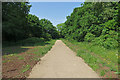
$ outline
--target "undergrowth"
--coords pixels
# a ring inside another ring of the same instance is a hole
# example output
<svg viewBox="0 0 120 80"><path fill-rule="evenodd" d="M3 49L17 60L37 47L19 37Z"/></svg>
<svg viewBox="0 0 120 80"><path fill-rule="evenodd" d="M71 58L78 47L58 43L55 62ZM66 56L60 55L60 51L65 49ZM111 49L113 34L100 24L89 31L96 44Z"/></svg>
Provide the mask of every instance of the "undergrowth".
<svg viewBox="0 0 120 80"><path fill-rule="evenodd" d="M95 71L99 71L100 76L104 76L107 72L111 71L115 71L113 72L118 73L118 50L116 49L114 49L110 50L112 49L107 49L101 46L95 45L91 43L86 42L82 42L70 41L63 39L61 39L65 44L75 52L77 53L76 55L83 58L86 63ZM101 67L108 67L108 69L100 71ZM103 66L100 66L101 65Z"/></svg>

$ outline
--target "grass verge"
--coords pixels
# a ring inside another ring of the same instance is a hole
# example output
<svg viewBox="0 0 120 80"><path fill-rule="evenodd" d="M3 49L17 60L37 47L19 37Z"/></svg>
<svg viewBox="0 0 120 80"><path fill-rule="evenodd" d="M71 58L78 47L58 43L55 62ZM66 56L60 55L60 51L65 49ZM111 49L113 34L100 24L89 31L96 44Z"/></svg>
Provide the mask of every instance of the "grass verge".
<svg viewBox="0 0 120 80"><path fill-rule="evenodd" d="M118 75L114 73L118 73L118 57L117 53L118 55L118 50L112 49L114 50L110 50L106 49L105 48L100 46L94 45L92 43L82 42L70 41L63 39L61 39L65 44L75 52L77 53L76 55L83 58L86 63L95 71L99 74L100 77L107 78L117 78L118 76Z"/></svg>
<svg viewBox="0 0 120 80"><path fill-rule="evenodd" d="M5 53L2 57L2 76L3 80L5 78L11 78L9 79L16 78L27 78L25 77L29 76L29 74L34 66L39 60L40 62L40 58L46 54L52 47L54 44L56 40L51 40L49 41L48 41L36 43L34 43L38 45L31 45L29 47L29 43L28 42L27 45L22 46L24 45L10 46L4 47L4 49L3 53L8 52L9 52L11 53L6 55ZM22 52L23 47L24 49L28 49ZM31 44L31 41L30 43ZM17 53L14 53L15 52Z"/></svg>

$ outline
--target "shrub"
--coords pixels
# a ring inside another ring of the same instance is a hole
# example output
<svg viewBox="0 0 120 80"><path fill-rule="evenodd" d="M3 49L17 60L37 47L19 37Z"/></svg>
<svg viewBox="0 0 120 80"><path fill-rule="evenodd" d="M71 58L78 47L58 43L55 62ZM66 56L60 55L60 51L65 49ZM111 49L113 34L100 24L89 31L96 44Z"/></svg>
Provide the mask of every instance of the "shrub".
<svg viewBox="0 0 120 80"><path fill-rule="evenodd" d="M116 40L118 40L118 32L117 32L113 30L109 30L108 32L108 29L103 29L102 32L102 36L103 34L104 38L112 38Z"/></svg>
<svg viewBox="0 0 120 80"><path fill-rule="evenodd" d="M104 41L105 41L105 39L103 35L99 36L101 37L96 37L93 41L92 39L93 44L102 46Z"/></svg>
<svg viewBox="0 0 120 80"><path fill-rule="evenodd" d="M105 71L103 69L100 73L101 76L104 76L105 75Z"/></svg>
<svg viewBox="0 0 120 80"><path fill-rule="evenodd" d="M17 42L18 45L30 45L28 46L32 45L31 46L36 43L43 42L45 41L44 38L30 37L32 38L28 38L24 40L22 40Z"/></svg>
<svg viewBox="0 0 120 80"><path fill-rule="evenodd" d="M105 41L103 47L104 45L104 47L109 49L110 48L117 48L118 44L117 40L116 40L112 38L107 38Z"/></svg>
<svg viewBox="0 0 120 80"><path fill-rule="evenodd" d="M99 45L104 47L108 49L115 48L119 47L118 46L118 41L113 38L109 37L110 38L106 37L107 35L108 34L104 35L100 35L102 36L96 38L92 41L95 45Z"/></svg>
<svg viewBox="0 0 120 80"><path fill-rule="evenodd" d="M30 43L43 42L44 40L44 38L31 37L31 38L26 39L20 42L26 43Z"/></svg>
<svg viewBox="0 0 120 80"><path fill-rule="evenodd" d="M118 46L118 33L113 30L109 30L108 32L108 28L107 30L106 28L102 30L102 35L98 37L97 37L91 42L94 42L95 45L99 45L104 47L108 49L115 48L119 47Z"/></svg>
<svg viewBox="0 0 120 80"><path fill-rule="evenodd" d="M84 39L84 41L90 42L95 39L95 35L94 35L91 33L87 33Z"/></svg>
<svg viewBox="0 0 120 80"><path fill-rule="evenodd" d="M53 37L48 33L44 34L45 41L46 39L47 41L51 39Z"/></svg>

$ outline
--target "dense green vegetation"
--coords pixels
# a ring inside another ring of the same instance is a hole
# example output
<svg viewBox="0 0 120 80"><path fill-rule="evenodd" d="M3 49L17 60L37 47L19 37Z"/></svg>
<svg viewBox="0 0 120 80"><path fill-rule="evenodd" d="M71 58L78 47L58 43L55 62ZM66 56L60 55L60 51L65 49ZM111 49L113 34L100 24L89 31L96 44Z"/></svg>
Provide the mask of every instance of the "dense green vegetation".
<svg viewBox="0 0 120 80"><path fill-rule="evenodd" d="M94 2L96 3L88 2L83 2L85 3L81 5L82 7L75 8L73 12L70 16L67 16L67 21L64 23L57 25L57 26L62 37L71 40L75 40L79 42L91 42L95 44L93 45L99 45L104 47L108 49L114 49L118 47L118 16L118 3L116 2Z"/></svg>
<svg viewBox="0 0 120 80"><path fill-rule="evenodd" d="M77 53L76 55L83 58L86 63L95 71L101 76L102 76L106 75L104 76L108 78L112 77L113 79L114 75L111 73L114 72L114 74L118 73L118 51L117 49L113 50L109 50L104 48L104 47L92 44L93 43L82 42L78 42L74 40L73 41L69 41L64 39L62 39L63 42L75 52ZM110 74L109 76L107 75Z"/></svg>
<svg viewBox="0 0 120 80"><path fill-rule="evenodd" d="M22 40L33 37L44 38L46 40L54 39L59 37L58 31L57 31L56 27L54 27L50 21L46 19L43 19L39 20L39 18L37 16L30 14L29 13L31 5L28 4L30 3L18 2L4 2L6 3L2 3L2 28L3 26L2 31L2 37L3 41L9 41L16 42L20 40Z"/></svg>
<svg viewBox="0 0 120 80"><path fill-rule="evenodd" d="M52 44L53 46L56 40L44 41L38 38L29 38L31 39L27 39L23 41L16 44L14 43L15 44L10 44L13 46L5 47L4 47L2 52L4 56L5 53L6 54L11 54L8 56L13 55L11 56L15 55L19 55L17 54L25 52L29 54L30 53L38 54L39 55L43 55L52 48ZM23 44L25 45L22 45ZM6 56L8 55L5 55Z"/></svg>
<svg viewBox="0 0 120 80"><path fill-rule="evenodd" d="M8 42L10 43L6 42L2 44L4 44L2 50L2 54L4 55L8 54L6 55L11 54L17 54L25 52L30 49L38 46L44 46L51 43L49 43L49 42L44 40L44 38L40 38L32 37L33 38L28 38L24 40L21 40L15 43L16 42ZM52 43L51 45L53 45ZM50 41L51 41L51 40L50 39ZM53 40L52 39L52 41L53 41ZM7 43L7 44L6 45L6 43ZM40 50L41 50L41 49L40 48Z"/></svg>

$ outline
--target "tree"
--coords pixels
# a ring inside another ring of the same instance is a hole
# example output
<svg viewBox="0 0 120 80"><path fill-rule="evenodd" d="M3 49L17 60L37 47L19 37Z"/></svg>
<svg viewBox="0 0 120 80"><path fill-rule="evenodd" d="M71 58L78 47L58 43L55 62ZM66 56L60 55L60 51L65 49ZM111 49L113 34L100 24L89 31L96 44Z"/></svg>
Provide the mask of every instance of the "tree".
<svg viewBox="0 0 120 80"><path fill-rule="evenodd" d="M60 29L61 35L65 35L63 36L68 39L72 39L78 41L83 41L85 40L89 42L94 41L94 43L100 42L101 45L102 43L102 46L106 47L106 45L111 47L110 45L116 45L117 40L118 42L118 36L117 38L118 34L117 35L118 31L118 22L117 24L118 18L117 19L118 11L118 3L116 2L106 2L108 3L104 2L84 2L81 7L78 7L73 10L73 14L72 12L71 15L66 17L67 19L68 20L64 23L62 23L66 25ZM116 43L110 43L110 40L112 40L114 39L115 41L114 42ZM112 36L114 34L116 34L115 39ZM58 24L58 28L59 30L59 26ZM108 36L109 34L109 38ZM113 38L113 39L110 39L112 38ZM117 46L113 46L115 47ZM106 44L107 43L109 44Z"/></svg>
<svg viewBox="0 0 120 80"><path fill-rule="evenodd" d="M2 32L2 36L4 41L16 41L14 42L28 38L35 37L41 38L45 38L46 40L50 40L51 38L56 39L54 38L59 38L59 35L57 29L56 31L56 27L54 27L50 21L46 19L44 19L38 20L40 19L36 16L31 14L29 14L29 12L31 5L27 5L30 3L20 2L5 2L4 4L3 2L2 14L3 14L2 18L3 22L2 27L3 25Z"/></svg>
<svg viewBox="0 0 120 80"><path fill-rule="evenodd" d="M50 38L54 38L52 39L59 38L59 35L57 30L56 27L54 27L50 21L46 19L41 19L40 22L41 27L42 25L43 31L43 37L47 39ZM49 37L46 37L47 36Z"/></svg>
<svg viewBox="0 0 120 80"><path fill-rule="evenodd" d="M28 31L26 31L28 27L27 24L27 20L26 16L28 15L29 10L31 6L29 5L27 4L29 3L17 2L5 2L3 3L2 4L2 23L3 21L2 26L3 26L2 31L2 35L4 40L11 41L15 41L27 38L28 33L26 32Z"/></svg>
<svg viewBox="0 0 120 80"><path fill-rule="evenodd" d="M41 24L40 26L39 18L37 16L30 14L29 14L27 18L28 19L29 29L28 28L29 32L29 37L40 37L38 38L42 37L43 31Z"/></svg>

